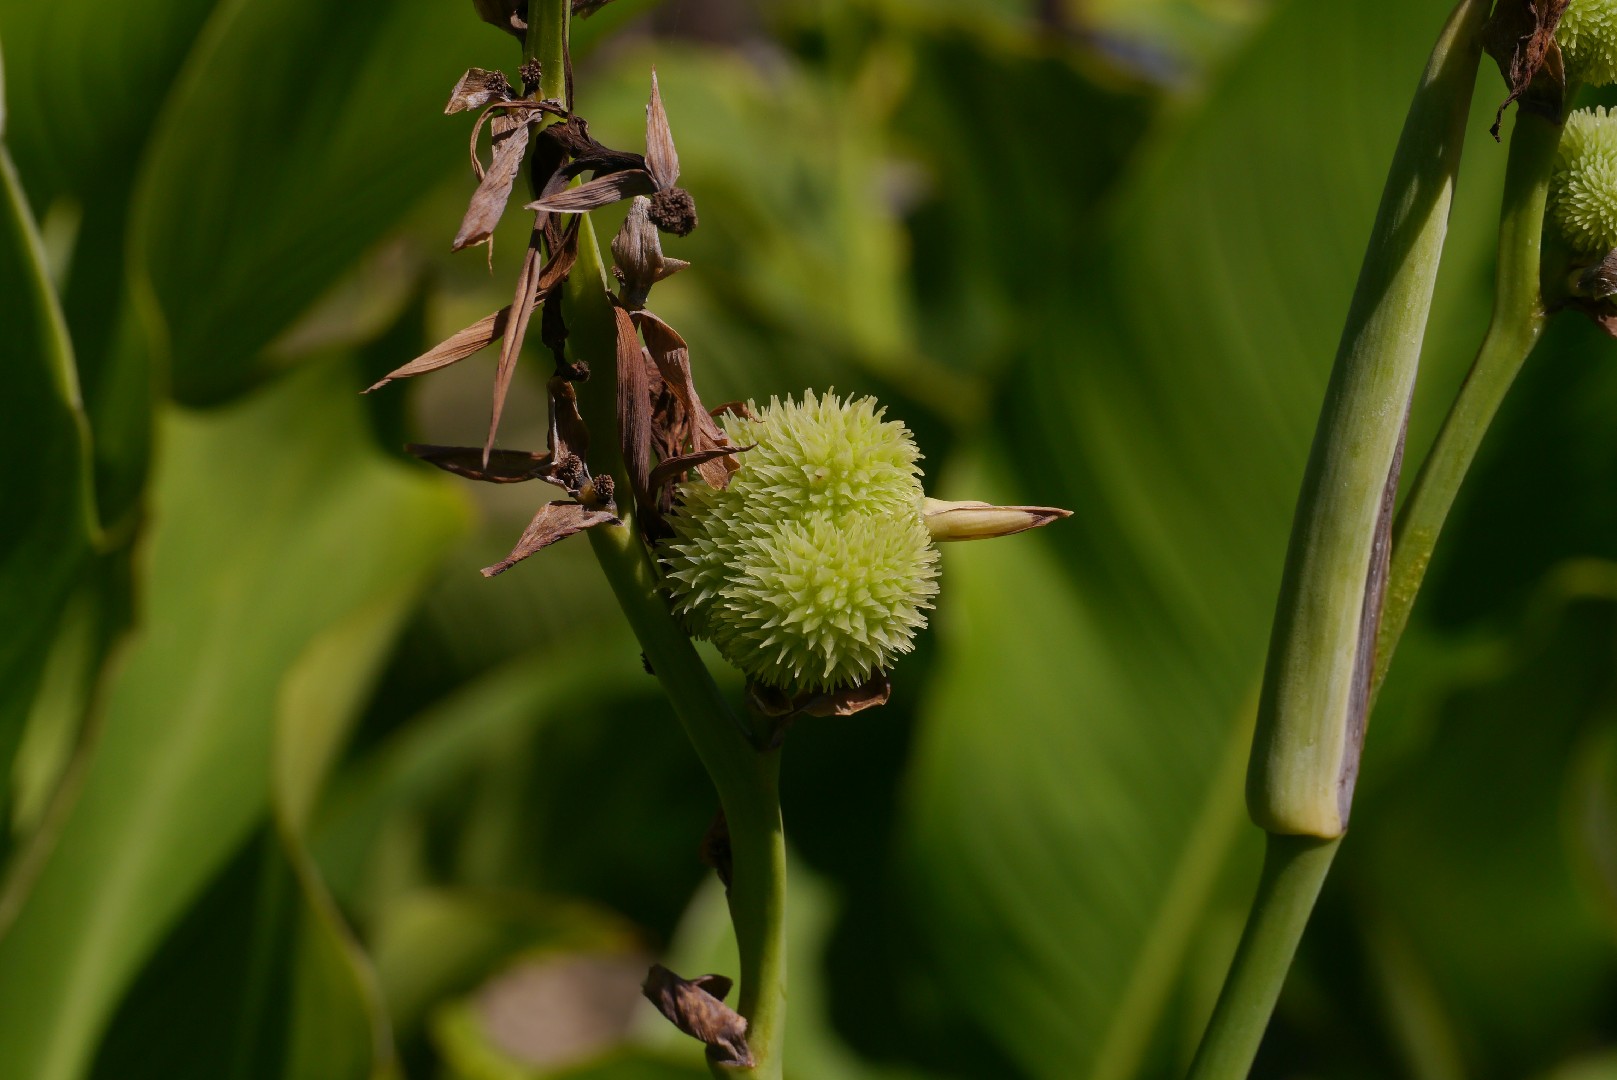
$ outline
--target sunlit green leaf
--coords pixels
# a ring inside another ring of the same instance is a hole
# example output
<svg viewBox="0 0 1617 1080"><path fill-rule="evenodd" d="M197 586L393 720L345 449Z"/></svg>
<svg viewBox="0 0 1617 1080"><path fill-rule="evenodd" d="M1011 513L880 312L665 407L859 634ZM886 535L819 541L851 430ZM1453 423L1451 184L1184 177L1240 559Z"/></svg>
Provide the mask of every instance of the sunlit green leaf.
<svg viewBox="0 0 1617 1080"><path fill-rule="evenodd" d="M1239 802L1250 712L1298 482L1339 329L1401 117L1449 4L1380 2L1346 6L1286 4L1192 111L1167 119L1126 185L1094 250L1077 252L1027 299L1028 341L1004 389L995 433L1019 463L1014 481L948 495L1067 505L1079 515L1038 537L949 554L939 617L943 675L933 687L910 789L906 885L953 998L1032 1076L1124 1077L1171 1052L1152 1040L1176 987L1181 962L1213 902L1222 862L1245 828ZM1428 382L1445 387L1473 348L1488 298L1483 282L1502 156L1478 142L1462 187L1478 194L1459 208L1430 337ZM1058 187L1002 199L1016 235L1034 238ZM1432 430L1428 405L1411 430L1412 448Z"/></svg>
<svg viewBox="0 0 1617 1080"><path fill-rule="evenodd" d="M328 368L286 381L237 409L210 418L175 412L164 425L166 456L154 498L155 532L146 552L143 626L108 694L101 730L83 767L80 794L27 901L0 945L0 1073L54 1080L82 1076L118 997L170 927L269 810L276 709L288 677L324 632L408 594L460 525L460 503L439 483L382 460L365 443L363 416L346 383ZM343 678L363 680L375 658L358 651ZM346 683L328 687L338 702L352 687Z"/></svg>
<svg viewBox="0 0 1617 1080"><path fill-rule="evenodd" d="M442 103L461 72L470 65L514 67L515 48L465 6L413 0L381 7L295 0L271 5L230 1L215 10L160 119L138 186L132 236L136 272L147 284L172 362L173 391L185 402L216 400L238 392L265 373L258 354L437 181L466 166L464 127L444 120Z"/></svg>
<svg viewBox="0 0 1617 1080"><path fill-rule="evenodd" d="M88 483L89 436L80 404L72 348L46 269L38 233L4 143L0 143L0 327L4 335L0 350L5 358L7 420L0 422L0 460L6 461L5 528L0 531L0 806L8 803L13 757L64 606L90 560L97 532Z"/></svg>

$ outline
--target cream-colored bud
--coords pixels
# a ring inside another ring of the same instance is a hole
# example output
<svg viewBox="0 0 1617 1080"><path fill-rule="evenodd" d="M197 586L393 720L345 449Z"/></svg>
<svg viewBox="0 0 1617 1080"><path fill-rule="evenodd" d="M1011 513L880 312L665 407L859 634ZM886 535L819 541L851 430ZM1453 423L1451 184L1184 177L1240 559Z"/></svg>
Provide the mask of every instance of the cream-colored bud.
<svg viewBox="0 0 1617 1080"><path fill-rule="evenodd" d="M1050 507L1020 506L998 506L979 501L945 501L928 498L923 503L924 520L934 542L978 540L1010 535L1038 527L1069 516L1072 511Z"/></svg>

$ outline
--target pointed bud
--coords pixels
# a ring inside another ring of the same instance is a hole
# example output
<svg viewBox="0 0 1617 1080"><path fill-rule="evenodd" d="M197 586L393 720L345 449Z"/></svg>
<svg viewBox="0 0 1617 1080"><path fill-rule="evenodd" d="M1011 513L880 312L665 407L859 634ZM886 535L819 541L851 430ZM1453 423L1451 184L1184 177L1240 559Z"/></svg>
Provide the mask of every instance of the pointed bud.
<svg viewBox="0 0 1617 1080"><path fill-rule="evenodd" d="M978 501L961 501L951 502L927 498L923 504L924 520L934 542L978 540L1010 535L1042 526L1071 515L1071 511L1052 507L1018 506L997 506Z"/></svg>

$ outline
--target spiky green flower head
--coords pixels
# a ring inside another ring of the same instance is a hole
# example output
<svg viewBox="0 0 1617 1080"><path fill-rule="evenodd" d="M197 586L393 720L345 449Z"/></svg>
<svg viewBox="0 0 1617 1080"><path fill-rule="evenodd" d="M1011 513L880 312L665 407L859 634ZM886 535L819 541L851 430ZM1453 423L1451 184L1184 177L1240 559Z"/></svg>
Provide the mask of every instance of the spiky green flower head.
<svg viewBox="0 0 1617 1080"><path fill-rule="evenodd" d="M1557 153L1551 188L1551 212L1569 244L1579 252L1604 253L1617 247L1617 113L1600 107L1576 111L1567 118Z"/></svg>
<svg viewBox="0 0 1617 1080"><path fill-rule="evenodd" d="M1560 19L1555 31L1555 38L1560 47L1565 70L1569 80L1580 81L1597 87L1617 83L1617 0L1572 0Z"/></svg>
<svg viewBox="0 0 1617 1080"><path fill-rule="evenodd" d="M796 693L837 689L859 684L910 650L937 590L939 556L923 517L918 448L904 424L887 420L873 398L841 399L808 391L801 401L772 399L767 407L747 406L752 418L726 414L720 421L731 443L753 447L738 455L739 468L722 491L698 482L685 485L670 522L675 535L659 546L674 604L695 636L711 640L726 659L761 684Z"/></svg>

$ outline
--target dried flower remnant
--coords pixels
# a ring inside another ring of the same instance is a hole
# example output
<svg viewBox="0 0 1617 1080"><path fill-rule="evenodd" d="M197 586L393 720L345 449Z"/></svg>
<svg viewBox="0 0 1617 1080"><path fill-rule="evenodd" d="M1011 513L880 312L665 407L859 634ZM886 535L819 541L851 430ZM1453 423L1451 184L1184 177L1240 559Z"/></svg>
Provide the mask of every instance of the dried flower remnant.
<svg viewBox="0 0 1617 1080"><path fill-rule="evenodd" d="M721 975L705 975L686 981L659 963L651 968L643 985L643 993L678 1029L708 1045L708 1058L716 1065L737 1068L753 1068L756 1062L746 1040L747 1021L722 1001L731 988L731 980Z"/></svg>
<svg viewBox="0 0 1617 1080"><path fill-rule="evenodd" d="M651 95L647 107L646 152L637 165L610 169L604 176L598 167L596 178L570 189L564 183L573 177L558 173L536 201L527 204L529 209L548 212L579 213L587 212L633 196L650 196L647 212L649 220L660 229L681 236L688 235L697 224L694 202L684 189L677 187L679 163L656 76L653 70ZM575 155L575 161L585 161L584 157Z"/></svg>
<svg viewBox="0 0 1617 1080"><path fill-rule="evenodd" d="M1519 107L1559 122L1564 106L1566 82L1561 49L1556 40L1556 31L1569 0L1501 0L1484 28L1484 46L1497 62L1510 91L1499 106L1490 133L1498 140L1504 110L1514 101Z"/></svg>

